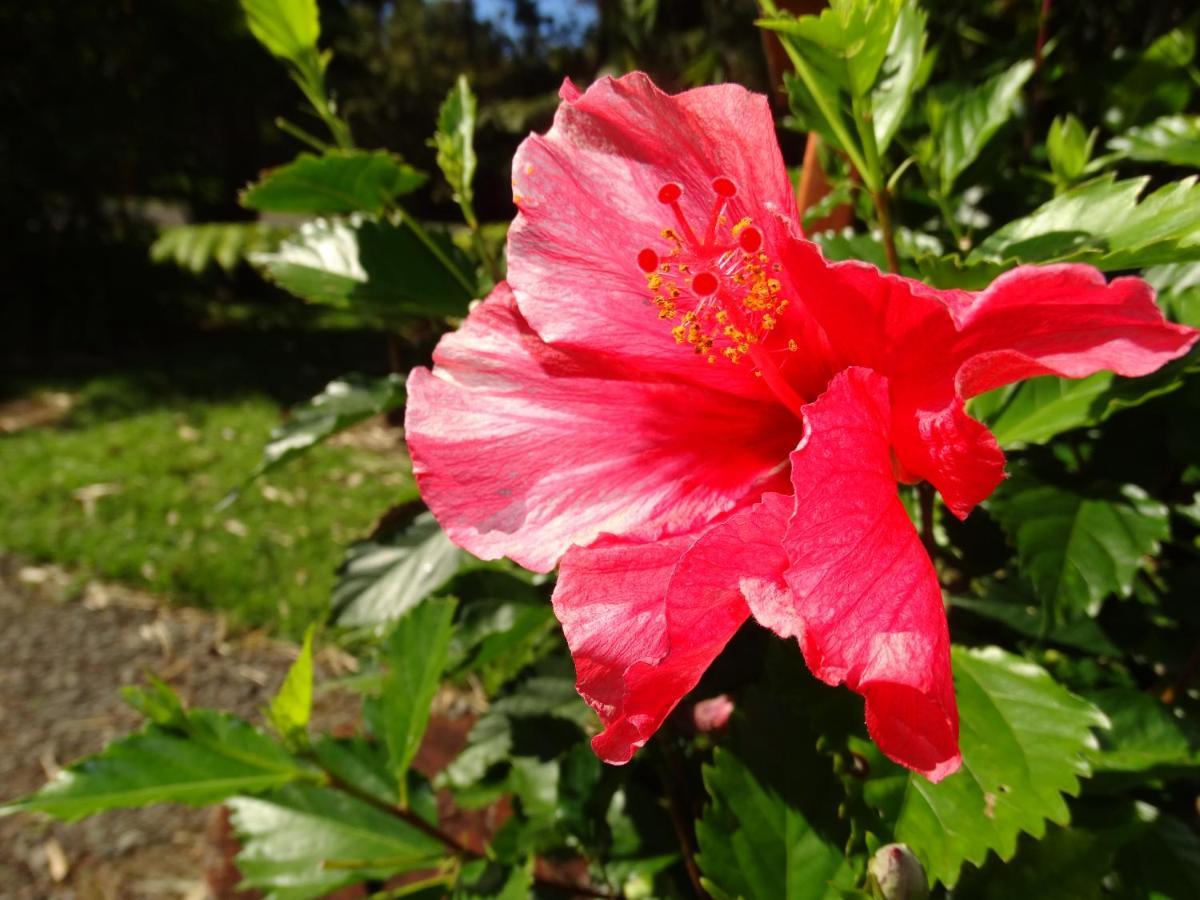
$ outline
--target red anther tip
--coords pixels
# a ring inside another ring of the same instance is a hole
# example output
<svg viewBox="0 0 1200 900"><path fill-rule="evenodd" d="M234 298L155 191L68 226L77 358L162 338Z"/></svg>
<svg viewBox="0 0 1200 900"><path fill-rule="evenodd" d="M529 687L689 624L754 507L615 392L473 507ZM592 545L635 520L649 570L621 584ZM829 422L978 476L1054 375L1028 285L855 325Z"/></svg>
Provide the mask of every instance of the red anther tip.
<svg viewBox="0 0 1200 900"><path fill-rule="evenodd" d="M637 260L639 267L648 274L656 271L659 264L659 256L655 251L649 248L644 248L638 253Z"/></svg>
<svg viewBox="0 0 1200 900"><path fill-rule="evenodd" d="M762 234L758 229L752 226L748 226L739 235L739 243L742 249L748 253L754 253L762 246Z"/></svg>
<svg viewBox="0 0 1200 900"><path fill-rule="evenodd" d="M737 188L733 181L725 177L718 177L712 181L712 187L717 194L722 197L729 198L736 196L737 192Z"/></svg>
<svg viewBox="0 0 1200 900"><path fill-rule="evenodd" d="M674 182L670 182L663 185L658 192L658 198L661 203L667 204L675 202L682 194L683 190L680 184Z"/></svg>
<svg viewBox="0 0 1200 900"><path fill-rule="evenodd" d="M713 294L717 291L718 285L717 278L712 274L708 272L701 272L695 276L692 282L692 288L695 293L700 296L708 296Z"/></svg>

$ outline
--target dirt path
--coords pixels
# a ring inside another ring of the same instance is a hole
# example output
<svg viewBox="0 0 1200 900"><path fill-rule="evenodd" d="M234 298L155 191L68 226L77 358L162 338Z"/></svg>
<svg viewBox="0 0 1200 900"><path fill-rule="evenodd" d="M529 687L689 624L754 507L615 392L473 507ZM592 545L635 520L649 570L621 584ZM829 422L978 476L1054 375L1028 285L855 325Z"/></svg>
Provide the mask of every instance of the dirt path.
<svg viewBox="0 0 1200 900"><path fill-rule="evenodd" d="M196 610L168 606L143 593L90 580L81 587L64 570L0 558L0 795L2 801L38 788L58 767L100 749L109 740L138 726L140 717L121 702L119 687L140 681L147 670L168 681L189 703L224 708L254 718L276 688L295 654L295 647L254 633L229 639L219 617ZM66 826L26 814L0 818L0 898L7 900L174 900L201 900L208 895L203 876L211 843L204 838L210 812L176 807L154 807L144 810L112 812ZM318 698L315 720L324 728L355 722L355 707L346 696L327 695ZM337 671L346 659L328 652L318 659L326 672Z"/></svg>

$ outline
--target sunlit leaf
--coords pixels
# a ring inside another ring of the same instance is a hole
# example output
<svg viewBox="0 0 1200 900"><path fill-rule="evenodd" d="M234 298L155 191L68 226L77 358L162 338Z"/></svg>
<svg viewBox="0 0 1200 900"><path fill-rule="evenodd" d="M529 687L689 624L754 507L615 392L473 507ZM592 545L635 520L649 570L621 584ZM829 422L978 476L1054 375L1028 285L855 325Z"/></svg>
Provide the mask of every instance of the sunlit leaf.
<svg viewBox="0 0 1200 900"><path fill-rule="evenodd" d="M1091 773L1087 753L1097 746L1091 730L1107 726L1106 718L1095 707L1056 684L1045 671L1027 661L994 648L976 649L955 648L952 656L961 726L960 745L963 757L962 769L936 785L887 761L870 745L861 742L859 748L870 761L871 775L863 794L893 823L895 839L909 845L925 865L930 880L953 886L965 861L980 866L992 851L1005 861L1014 855L1021 832L1041 838L1049 822L1064 824L1070 819L1064 794L1078 795L1081 778Z"/></svg>
<svg viewBox="0 0 1200 900"><path fill-rule="evenodd" d="M1160 162L1196 168L1200 168L1200 116L1190 115L1178 115L1159 118L1146 125L1131 129L1109 141L1109 148L1131 159L1144 162Z"/></svg>
<svg viewBox="0 0 1200 900"><path fill-rule="evenodd" d="M199 274L214 264L229 272L253 254L272 251L292 232L292 228L257 222L228 222L164 227L150 249L150 258L157 263L169 263Z"/></svg>
<svg viewBox="0 0 1200 900"><path fill-rule="evenodd" d="M464 75L460 76L439 109L437 129L432 142L437 150L437 163L452 190L455 201L460 204L469 221L473 220L474 214L472 209L473 195L472 184L476 166L476 158L474 148L474 136L476 113L476 100Z"/></svg>
<svg viewBox="0 0 1200 900"><path fill-rule="evenodd" d="M405 527L382 539L371 539L357 543L349 549L331 599L335 619L341 625L371 625L398 618L441 587L456 574L466 557L448 538L430 513L424 511Z"/></svg>
<svg viewBox="0 0 1200 900"><path fill-rule="evenodd" d="M268 171L257 181L241 193L242 206L266 212L315 214L322 215L359 212L378 214L386 210L393 200L420 187L427 177L387 151L331 150L320 156L304 153L291 163Z"/></svg>
<svg viewBox="0 0 1200 900"><path fill-rule="evenodd" d="M433 233L431 249L408 225L353 217L345 219L319 219L306 223L274 251L254 254L249 258L272 282L307 301L355 311L370 320L387 323L416 315L436 316L463 315L472 296L453 272L471 270L451 241Z"/></svg>
<svg viewBox="0 0 1200 900"><path fill-rule="evenodd" d="M316 627L309 626L305 633L301 648L297 658L290 667L281 686L268 707L267 716L273 728L283 737L290 738L304 734L311 718L313 697L313 643Z"/></svg>
<svg viewBox="0 0 1200 900"><path fill-rule="evenodd" d="M958 94L941 110L938 124L932 138L933 151L939 160L940 187L943 194L950 194L959 175L977 158L991 138L1014 114L1024 85L1034 72L1033 61L1022 60L977 87Z"/></svg>
<svg viewBox="0 0 1200 900"><path fill-rule="evenodd" d="M236 859L246 887L262 889L270 900L304 900L325 896L338 888L368 879L384 879L396 873L435 866L443 854L442 845L412 824L345 793L322 788L295 785L261 797L238 797L228 802L232 823L243 846Z"/></svg>

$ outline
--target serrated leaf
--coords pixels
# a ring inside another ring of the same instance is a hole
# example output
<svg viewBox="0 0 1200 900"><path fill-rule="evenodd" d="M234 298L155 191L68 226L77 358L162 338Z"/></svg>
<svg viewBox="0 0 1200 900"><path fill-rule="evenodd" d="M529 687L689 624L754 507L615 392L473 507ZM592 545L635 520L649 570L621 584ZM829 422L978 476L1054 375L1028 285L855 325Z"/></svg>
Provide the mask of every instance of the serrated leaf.
<svg viewBox="0 0 1200 900"><path fill-rule="evenodd" d="M251 32L262 45L275 56L296 62L309 53L315 54L317 41L320 35L319 15L316 0L240 0Z"/></svg>
<svg viewBox="0 0 1200 900"><path fill-rule="evenodd" d="M889 762L864 743L860 749L871 755L872 776L864 788L864 796L893 822L895 839L909 845L924 864L931 880L953 887L965 861L981 866L990 851L1007 861L1015 854L1020 833L1042 837L1048 821L1064 825L1071 816L1063 794L1078 795L1081 778L1091 774L1086 753L1097 746L1091 730L1107 726L1106 718L1093 705L1058 686L1042 668L996 648L970 649L955 647L952 653L961 729L962 769L936 785Z"/></svg>
<svg viewBox="0 0 1200 900"><path fill-rule="evenodd" d="M243 845L236 862L244 878L243 886L262 889L270 900L306 900L326 895L340 887L369 879L384 879L396 873L431 867L437 863L444 852L441 844L411 824L344 793L316 787L293 785L262 797L239 797L229 801L232 824Z"/></svg>
<svg viewBox="0 0 1200 900"><path fill-rule="evenodd" d="M833 0L819 15L806 15L798 17L781 16L760 20L761 26L798 40L801 52L823 70L836 76L838 84L854 96L866 96L873 86L886 56L899 13L900 0Z"/></svg>
<svg viewBox="0 0 1200 900"><path fill-rule="evenodd" d="M1034 64L1029 60L1021 60L977 87L958 94L942 111L932 139L934 150L939 160L938 168L942 193L949 195L958 177L977 158L991 138L1014 114L1024 85L1033 74Z"/></svg>
<svg viewBox="0 0 1200 900"><path fill-rule="evenodd" d="M1200 259L1200 188L1195 177L1167 184L1138 201L1150 180L1145 177L1118 181L1108 175L1079 186L1047 202L1028 216L1008 223L984 240L966 259L968 265L992 263L1084 261L1106 272Z"/></svg>
<svg viewBox="0 0 1200 900"><path fill-rule="evenodd" d="M383 323L394 322L413 315L448 316L465 314L471 295L450 269L456 264L459 271L470 271L451 241L433 233L430 237L436 248L436 254L406 225L352 216L344 219L319 219L304 223L296 234L281 243L275 251L250 255L251 262L280 287L310 302L356 311L366 319Z"/></svg>
<svg viewBox="0 0 1200 900"><path fill-rule="evenodd" d="M830 759L817 751L818 737L812 726L828 727L835 718L819 707L823 697L809 695L816 685L804 671L795 648L772 643L759 684L740 699L728 742L714 751L712 762L701 771L711 801L695 828L699 847L697 863L714 896L803 900L841 897L841 889L853 887L862 870L863 859L845 853L848 831L837 811L843 797L836 788Z"/></svg>
<svg viewBox="0 0 1200 900"><path fill-rule="evenodd" d="M405 380L403 376L394 374L383 377L372 377L352 373L331 381L320 394L293 409L288 419L272 430L261 460L249 478L256 478L296 458L336 434L371 417L400 407L405 401Z"/></svg>
<svg viewBox="0 0 1200 900"><path fill-rule="evenodd" d="M1134 485L1125 485L1100 493L1084 494L1039 480L1028 472L1018 469L1010 480L1001 485L987 506L1017 550L1020 571L1029 579L1047 611L1048 621L1063 622L1084 615L1095 615L1110 594L1128 595L1144 558L1158 551L1159 542L1169 536L1168 509Z"/></svg>
<svg viewBox="0 0 1200 900"><path fill-rule="evenodd" d="M842 896L835 883L852 887L855 875L840 846L814 829L802 810L793 805L769 784L762 783L751 768L723 747L715 749L712 764L704 767L704 782L712 802L695 828L700 850L697 860L710 892L717 898L760 898L764 900L823 900ZM798 772L797 777L814 777L813 771Z"/></svg>
<svg viewBox="0 0 1200 900"><path fill-rule="evenodd" d="M450 91L439 109L437 130L434 135L432 142L437 151L437 163L452 191L455 200L462 208L470 223L475 218L472 209L473 195L472 184L476 166L476 157L473 144L476 116L476 100L465 75L459 75L454 87Z"/></svg>
<svg viewBox="0 0 1200 900"><path fill-rule="evenodd" d="M455 607L455 602L430 600L411 609L398 621L384 640L381 650L381 660L386 667L379 700L381 737L387 747L392 769L403 789L405 776L419 746L428 722L431 704L444 670Z"/></svg>
<svg viewBox="0 0 1200 900"><path fill-rule="evenodd" d="M255 253L271 252L292 232L292 228L258 222L227 222L165 227L150 248L150 259L157 263L170 263L198 274L204 271L214 264L228 272Z"/></svg>
<svg viewBox="0 0 1200 900"><path fill-rule="evenodd" d="M919 80L927 37L926 31L927 15L916 3L906 3L901 6L877 83L872 92L873 121L877 145L881 154L886 150L899 128L908 109Z"/></svg>
<svg viewBox="0 0 1200 900"><path fill-rule="evenodd" d="M314 773L297 762L283 747L245 722L227 714L201 709L186 713L186 730L154 724L110 744L100 753L68 767L37 793L0 808L0 815L20 811L43 812L60 819L75 820L107 809L140 807L160 803L179 803L201 807L235 795L266 791L294 781L314 778Z"/></svg>
<svg viewBox="0 0 1200 900"><path fill-rule="evenodd" d="M431 514L427 511L420 514L406 527L381 540L369 540L356 543L348 551L331 598L334 619L341 625L371 625L397 619L444 585L457 573L467 556L450 541Z"/></svg>
<svg viewBox="0 0 1200 900"><path fill-rule="evenodd" d="M241 193L240 202L245 207L265 212L325 215L360 212L372 214L382 213L397 197L415 190L425 182L426 176L405 163L396 155L385 151L331 150L319 156L304 152L291 163L268 171Z"/></svg>
<svg viewBox="0 0 1200 900"><path fill-rule="evenodd" d="M266 714L273 728L284 738L295 738L304 734L311 718L313 697L313 644L316 626L311 624L306 630L297 659L291 665L278 691L271 701Z"/></svg>
<svg viewBox="0 0 1200 900"><path fill-rule="evenodd" d="M1161 117L1148 124L1131 129L1109 141L1107 147L1127 158L1144 162L1160 162L1196 168L1200 168L1200 115L1175 115Z"/></svg>

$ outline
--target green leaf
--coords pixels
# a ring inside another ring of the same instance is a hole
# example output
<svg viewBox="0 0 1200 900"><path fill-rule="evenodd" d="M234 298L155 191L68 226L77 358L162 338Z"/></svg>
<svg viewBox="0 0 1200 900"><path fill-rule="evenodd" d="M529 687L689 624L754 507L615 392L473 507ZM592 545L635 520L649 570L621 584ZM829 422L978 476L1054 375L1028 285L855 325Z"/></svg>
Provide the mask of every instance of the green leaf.
<svg viewBox="0 0 1200 900"><path fill-rule="evenodd" d="M1010 583L986 580L983 597L957 596L948 598L951 607L966 610L973 614L1002 624L1019 634L1039 640L1045 640L1064 646L1077 648L1093 654L1119 656L1121 651L1109 638L1094 619L1086 617L1048 627L1043 612Z"/></svg>
<svg viewBox="0 0 1200 900"><path fill-rule="evenodd" d="M356 543L348 551L331 599L335 620L342 625L372 625L398 618L443 586L456 574L467 557L449 540L430 512L422 512L404 528L381 540L369 540Z"/></svg>
<svg viewBox="0 0 1200 900"><path fill-rule="evenodd" d="M437 149L437 163L452 190L455 201L460 205L468 222L474 226L475 218L472 207L473 197L472 184L476 166L476 158L473 144L477 104L465 75L459 75L455 85L450 91L439 109L438 126L431 143Z"/></svg>
<svg viewBox="0 0 1200 900"><path fill-rule="evenodd" d="M764 900L819 900L841 897L837 884L847 887L854 885L854 874L839 844L816 831L805 815L772 785L762 782L752 769L723 747L715 749L712 764L704 766L704 782L712 802L695 828L700 850L697 860L711 894L718 898L760 898ZM796 778L819 777L811 769L797 773Z"/></svg>
<svg viewBox="0 0 1200 900"><path fill-rule="evenodd" d="M384 640L380 657L386 667L379 704L381 736L387 747L392 769L404 789L405 776L419 746L428 722L431 704L444 670L455 606L454 602L429 600L408 611L396 624Z"/></svg>
<svg viewBox="0 0 1200 900"><path fill-rule="evenodd" d="M261 797L239 797L229 801L232 824L243 845L237 859L245 887L262 889L270 900L303 900L324 896L341 887L368 879L382 880L396 873L435 866L444 852L441 844L413 825L344 793L315 787L294 785Z"/></svg>
<svg viewBox="0 0 1200 900"><path fill-rule="evenodd" d="M1160 162L1200 169L1200 115L1176 115L1161 117L1146 125L1130 129L1123 134L1110 140L1107 147L1130 159L1145 162Z"/></svg>
<svg viewBox="0 0 1200 900"><path fill-rule="evenodd" d="M1065 117L1056 117L1051 124L1046 143L1047 156L1052 170L1061 182L1068 185L1079 179L1084 173L1091 157L1094 144L1098 132L1094 130L1089 134L1079 120L1073 114Z"/></svg>
<svg viewBox="0 0 1200 900"><path fill-rule="evenodd" d="M728 742L717 748L702 773L710 801L696 827L699 850L696 860L713 897L803 900L841 897L840 889L854 887L864 861L845 852L849 832L837 811L843 798L836 786L831 760L817 751L818 737L811 727L816 721L826 728L833 720L815 705L821 702L800 692L817 686L804 672L794 645L783 654L783 644L771 644L761 682L740 700Z"/></svg>
<svg viewBox="0 0 1200 900"><path fill-rule="evenodd" d="M508 680L557 644L557 630L552 608L541 596L533 595L512 599L486 598L476 599L464 605L450 648L451 667L459 672L473 672L480 676L485 693L492 695Z"/></svg>
<svg viewBox="0 0 1200 900"><path fill-rule="evenodd" d="M198 274L215 264L228 273L253 254L273 251L292 232L292 228L257 222L229 222L165 227L150 248L150 259L157 263L170 263Z"/></svg>
<svg viewBox="0 0 1200 900"><path fill-rule="evenodd" d="M796 39L801 53L811 58L817 67L837 76L839 86L858 97L866 96L874 84L886 56L899 13L902 0L831 0L830 5L818 15L806 15L795 18L783 16L760 20L761 26Z"/></svg>
<svg viewBox="0 0 1200 900"><path fill-rule="evenodd" d="M407 225L352 216L345 219L319 219L303 224L297 233L281 243L275 251L253 254L250 258L254 265L281 287L307 301L355 311L371 322L392 323L414 315L447 316L464 315L472 296L451 270L452 261L462 255L447 238L430 234L436 253ZM470 271L463 262L458 270Z"/></svg>
<svg viewBox="0 0 1200 900"><path fill-rule="evenodd" d="M1047 202L1028 216L1006 224L983 241L967 258L967 263L1081 261L1112 271L1200 259L1200 188L1195 177L1167 184L1138 201L1150 179L1138 178L1118 181L1108 175L1079 186Z"/></svg>
<svg viewBox="0 0 1200 900"><path fill-rule="evenodd" d="M594 725L595 716L579 696L569 672L558 675L538 675L523 680L511 693L495 701L473 726L465 748L437 780L458 790L480 782L492 767L522 753L546 757L551 749L558 750L582 737L582 728ZM573 726L559 735L554 727L526 728L529 723L545 725L550 719ZM521 745L527 737L529 746Z"/></svg>
<svg viewBox="0 0 1200 900"><path fill-rule="evenodd" d="M1098 773L1108 772L1139 773L1158 776L1178 773L1182 770L1191 770L1193 774L1200 765L1200 735L1172 712L1171 708L1150 694L1132 689L1114 688L1087 694L1088 699L1101 709L1112 722L1111 730L1101 735L1099 748L1090 754L1094 770Z"/></svg>
<svg viewBox="0 0 1200 900"><path fill-rule="evenodd" d="M927 38L926 29L927 15L917 3L906 3L901 6L889 43L879 79L872 93L872 104L876 141L880 154L886 150L899 128L908 109L920 79Z"/></svg>
<svg viewBox="0 0 1200 900"><path fill-rule="evenodd" d="M534 896L533 885L532 858L528 858L524 864L515 866L505 866L491 860L479 860L471 862L464 866L459 879L451 896L454 900L482 900L487 897L493 900L525 900Z"/></svg>
<svg viewBox="0 0 1200 900"><path fill-rule="evenodd" d="M1105 598L1113 593L1128 597L1144 558L1157 552L1160 541L1169 537L1168 509L1131 484L1099 493L1085 494L1041 481L1024 469L1019 469L997 490L987 506L1017 550L1020 571L1031 581L1047 612L1048 622L1063 622L1085 615L1095 616Z"/></svg>
<svg viewBox="0 0 1200 900"><path fill-rule="evenodd" d="M991 138L1014 114L1024 85L1033 73L1034 63L1023 59L978 87L959 93L941 110L932 138L934 151L939 159L940 188L943 194L950 194L958 177L977 158Z"/></svg>
<svg viewBox="0 0 1200 900"><path fill-rule="evenodd" d="M20 811L43 812L60 819L75 820L108 809L141 807L159 803L180 803L202 807L235 795L266 791L294 781L315 778L314 772L301 766L283 747L245 722L225 714L203 709L186 713L185 730L154 724L110 744L98 755L86 758L61 772L39 792L0 808L0 815Z"/></svg>
<svg viewBox="0 0 1200 900"><path fill-rule="evenodd" d="M394 374L381 378L350 373L330 382L321 393L291 411L290 418L272 430L261 460L249 477L254 479L304 454L330 437L371 417L400 407L405 402L404 377Z"/></svg>
<svg viewBox="0 0 1200 900"><path fill-rule="evenodd" d="M240 0L252 34L269 52L278 57L298 63L308 55L315 55L317 43L320 34L319 15L316 0Z"/></svg>
<svg viewBox="0 0 1200 900"><path fill-rule="evenodd" d="M313 643L316 626L311 624L306 630L298 657L290 667L281 686L269 705L267 716L273 728L285 739L293 739L304 735L311 717L313 697Z"/></svg>
<svg viewBox="0 0 1200 900"><path fill-rule="evenodd" d="M383 213L397 197L412 192L425 182L427 176L404 163L397 155L384 151L332 150L320 156L304 153L291 163L266 172L259 180L241 193L240 202L245 207L267 212L316 214L321 215L361 212L375 214Z"/></svg>
<svg viewBox="0 0 1200 900"><path fill-rule="evenodd" d="M1063 900L1098 900L1102 895L1102 883L1111 865L1115 849L1114 841L1088 830L1074 827L1068 829L1050 828L1042 839L1035 841L1026 836L1021 839L1018 851L1013 859L1002 865L990 863L979 871L967 870L954 895L969 900Z"/></svg>
<svg viewBox="0 0 1200 900"><path fill-rule="evenodd" d="M1200 263L1178 263L1152 267L1142 273L1143 278L1154 287L1160 304L1164 309L1164 314L1173 321L1195 327L1200 327Z"/></svg>
<svg viewBox="0 0 1200 900"><path fill-rule="evenodd" d="M378 742L359 736L348 738L336 738L326 734L313 741L312 750L323 769L331 773L343 782L358 790L384 802L395 805L400 803L400 793L395 774L390 767L386 749Z"/></svg>
<svg viewBox="0 0 1200 900"><path fill-rule="evenodd" d="M931 880L953 888L964 862L982 865L990 850L1006 861L1016 852L1018 835L1025 832L1039 838L1045 833L1047 820L1064 825L1070 817L1063 794L1078 795L1081 778L1091 773L1086 753L1097 745L1091 730L1107 725L1104 715L1089 703L1063 689L1040 667L996 648L970 649L955 647L952 654L961 731L962 769L936 785L887 761L863 741L860 749L871 758L872 777L864 786L864 796L893 822L895 839L909 845L924 864Z"/></svg>

